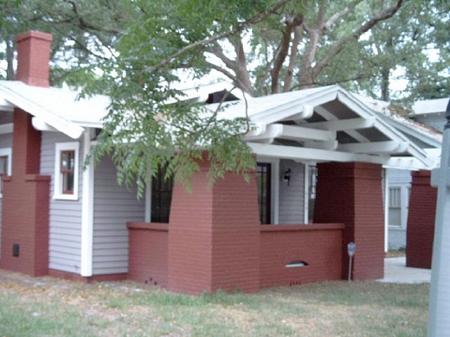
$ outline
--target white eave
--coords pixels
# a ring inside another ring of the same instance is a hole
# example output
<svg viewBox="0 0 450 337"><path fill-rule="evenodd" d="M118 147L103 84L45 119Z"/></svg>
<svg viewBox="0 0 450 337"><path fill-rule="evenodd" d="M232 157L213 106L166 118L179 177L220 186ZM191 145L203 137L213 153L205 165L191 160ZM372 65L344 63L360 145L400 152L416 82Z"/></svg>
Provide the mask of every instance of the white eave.
<svg viewBox="0 0 450 337"><path fill-rule="evenodd" d="M33 126L39 127L43 130L56 130L74 139L78 139L84 131L84 127L101 127L103 117L108 113L109 99L104 96L96 96L91 98L79 99L79 92L67 89L34 87L18 81L0 81L0 105L2 101L7 103L9 107L18 107L33 116Z"/></svg>
<svg viewBox="0 0 450 337"><path fill-rule="evenodd" d="M271 157L276 157L306 161L355 161L379 163L391 167L415 169L431 169L435 164L433 159L421 148L415 144L401 132L389 123L367 104L338 86L323 87L248 99L248 103L242 101L225 104L219 114L219 118L228 118L243 117L247 115L255 128L245 136L246 141L256 154ZM352 118L339 119L330 111L324 108L325 104L336 101L343 105L354 114ZM370 128L382 134L384 139L380 141L370 141L361 130ZM344 132L357 141L353 143L338 143L335 132ZM323 121L309 121L313 114L320 115ZM211 105L211 110L216 109L218 105ZM277 143L277 139L282 140L283 144ZM297 141L299 146L290 144ZM288 121L292 124L282 124Z"/></svg>

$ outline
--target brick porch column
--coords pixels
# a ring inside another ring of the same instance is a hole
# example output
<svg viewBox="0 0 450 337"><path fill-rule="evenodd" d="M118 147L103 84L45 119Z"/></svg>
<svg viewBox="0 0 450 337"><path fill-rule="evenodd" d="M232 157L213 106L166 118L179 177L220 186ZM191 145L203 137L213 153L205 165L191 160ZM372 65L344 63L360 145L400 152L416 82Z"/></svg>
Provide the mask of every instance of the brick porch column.
<svg viewBox="0 0 450 337"><path fill-rule="evenodd" d="M4 179L3 193L2 236L0 267L29 274L35 276L48 274L48 244L49 188L50 176L39 176L40 168L41 133L33 128L31 117L28 113L16 108L13 114L12 176ZM17 36L18 62L17 79L29 85L48 87L49 83L49 68L50 46L52 39L50 34L39 32L29 32Z"/></svg>
<svg viewBox="0 0 450 337"><path fill-rule="evenodd" d="M201 166L201 170L192 177L192 192L186 191L184 187L176 184L173 191L169 229L168 270L168 288L173 291L191 293L211 292L221 289L231 290L235 289L250 292L259 290L259 249L260 235L256 184L254 178L249 184L240 176L229 174L212 186L208 182L208 164L204 162Z"/></svg>
<svg viewBox="0 0 450 337"><path fill-rule="evenodd" d="M407 267L426 268L431 268L432 260L432 254L434 235L436 206L437 198L437 189L431 186L431 171L419 171L417 172L412 172L411 192L409 206L407 228L406 263Z"/></svg>
<svg viewBox="0 0 450 337"><path fill-rule="evenodd" d="M382 278L384 274L384 215L382 189L382 169L381 165L361 163L320 163L318 167L318 180L314 213L314 222L323 223L344 223L345 227L343 239L343 265L342 274L345 279L348 274L348 265L347 244L351 241L355 241L357 248L353 268L353 279L360 280Z"/></svg>

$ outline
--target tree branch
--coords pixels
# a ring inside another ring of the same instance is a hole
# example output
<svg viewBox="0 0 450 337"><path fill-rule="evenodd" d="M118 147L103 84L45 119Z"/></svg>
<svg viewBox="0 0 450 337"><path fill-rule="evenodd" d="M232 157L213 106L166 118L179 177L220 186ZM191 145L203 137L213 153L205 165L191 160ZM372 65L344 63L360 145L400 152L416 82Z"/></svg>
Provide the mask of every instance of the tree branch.
<svg viewBox="0 0 450 337"><path fill-rule="evenodd" d="M271 93L279 93L279 75L289 51L290 42L292 33L295 28L303 23L303 16L295 16L297 17L287 19L285 28L282 34L282 38L279 47L278 51L275 56L274 60L274 64L271 73Z"/></svg>
<svg viewBox="0 0 450 337"><path fill-rule="evenodd" d="M400 8L404 0L397 0L397 2L392 6L381 11L366 22L351 34L344 37L335 43L327 52L323 59L318 62L312 69L313 77L315 77L327 66L328 66L332 59L334 57L342 51L346 44L352 40L356 40L363 34L368 31L377 24L381 21L385 20L393 16Z"/></svg>
<svg viewBox="0 0 450 337"><path fill-rule="evenodd" d="M275 4L266 10L258 13L249 19L236 25L231 31L226 32L219 34L211 36L202 40L196 41L185 46L163 60L159 64L155 66L155 70L156 69L166 66L174 60L183 54L196 48L210 44L220 40L224 38L232 36L257 23L262 21L269 16L275 13L279 9L286 4L293 0L278 0Z"/></svg>

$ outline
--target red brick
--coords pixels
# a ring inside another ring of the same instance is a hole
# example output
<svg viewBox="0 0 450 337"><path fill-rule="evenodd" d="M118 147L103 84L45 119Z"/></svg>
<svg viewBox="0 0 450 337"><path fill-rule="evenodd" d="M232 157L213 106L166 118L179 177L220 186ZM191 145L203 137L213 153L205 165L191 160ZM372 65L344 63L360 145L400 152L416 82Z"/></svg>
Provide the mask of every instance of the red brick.
<svg viewBox="0 0 450 337"><path fill-rule="evenodd" d="M173 193L170 220L168 248L168 288L174 291L192 293L210 292L220 289L230 290L255 291L259 289L259 224L256 183L253 176L249 184L243 177L229 173L222 179L211 186L208 177L208 164L202 163L201 170L193 176L191 193L176 183Z"/></svg>
<svg viewBox="0 0 450 337"><path fill-rule="evenodd" d="M412 177L410 201L407 228L406 263L407 267L426 268L431 268L432 260L432 254L434 235L436 206L437 198L437 189L430 186L431 175L429 171L412 172Z"/></svg>
<svg viewBox="0 0 450 337"><path fill-rule="evenodd" d="M129 254L128 277L130 280L167 287L168 243L168 224L156 224L128 223L129 241Z"/></svg>
<svg viewBox="0 0 450 337"><path fill-rule="evenodd" d="M342 246L343 258L342 278L346 278L348 271L348 261L346 247L351 240L357 244L357 251L354 258L353 275L354 279L360 280L382 278L384 273L384 219L381 174L382 170L381 165L360 163L320 163L318 167L318 179L314 217L314 222L324 223L329 222L345 224L343 247Z"/></svg>
<svg viewBox="0 0 450 337"><path fill-rule="evenodd" d="M34 129L31 124L31 116L17 108L14 112L13 153L13 159L12 176L4 179L4 188L2 220L2 251L0 264L2 268L25 273L35 276L46 275L48 271L48 233L49 190L50 176L39 176L40 140L40 132ZM12 248L14 244L20 244L20 255L16 257L12 256Z"/></svg>
<svg viewBox="0 0 450 337"><path fill-rule="evenodd" d="M22 34L17 37L18 65L16 79L30 85L45 87L49 87L49 71L50 49L52 38L51 34L33 31Z"/></svg>

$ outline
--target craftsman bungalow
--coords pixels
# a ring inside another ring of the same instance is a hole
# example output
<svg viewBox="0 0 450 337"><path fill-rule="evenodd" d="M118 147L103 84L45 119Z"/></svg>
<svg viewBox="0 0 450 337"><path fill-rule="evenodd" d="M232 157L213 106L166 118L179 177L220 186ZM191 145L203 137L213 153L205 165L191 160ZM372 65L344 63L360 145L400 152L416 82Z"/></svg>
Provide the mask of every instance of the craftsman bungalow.
<svg viewBox="0 0 450 337"><path fill-rule="evenodd" d="M385 188L383 178L386 167L430 170L434 165L413 128L397 127L395 121L373 110L369 105L338 86L323 87L248 99L248 114L255 128L244 138L257 157L258 166L249 184L240 176L229 174L211 187L207 180L208 161L202 162L200 171L193 176L191 192L155 177L143 200L137 200L135 190L117 185L115 168L108 157L96 166L82 167L85 157L95 142L108 108L108 98L101 96L78 100L76 91L48 87L50 34L31 32L18 37L18 64L17 81L0 81L0 170L3 175L2 188L1 246L0 267L33 275L50 275L89 280L130 279L163 286L171 290L192 293L222 289L253 291L266 287L343 278L348 272L345 251L348 242L356 241L357 251L352 272L355 279L373 279L382 277L385 246ZM233 118L244 114L244 103L238 99L225 105L220 118Z"/></svg>

